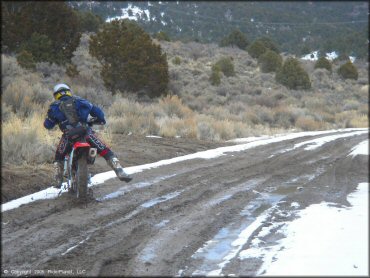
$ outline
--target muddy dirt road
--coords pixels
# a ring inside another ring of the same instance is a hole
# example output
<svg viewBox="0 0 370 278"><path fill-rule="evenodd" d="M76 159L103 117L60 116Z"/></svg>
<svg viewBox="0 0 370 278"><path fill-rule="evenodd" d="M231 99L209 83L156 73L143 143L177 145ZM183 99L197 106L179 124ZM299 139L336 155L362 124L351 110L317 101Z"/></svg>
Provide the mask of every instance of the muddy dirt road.
<svg viewBox="0 0 370 278"><path fill-rule="evenodd" d="M359 183L368 181L368 156L348 156L353 147L368 138L368 131L354 135L353 131L341 131L314 136L307 136L261 145L237 152L230 152L212 159L192 159L143 171L134 175L134 180L127 185L114 178L92 188L97 201L90 202L86 207L79 204L67 193L56 199L38 201L2 213L2 274L52 275L127 276L158 275L163 276L187 276L199 274L213 274L258 275L263 259L258 257L245 259L238 257L239 252L246 249L264 227L275 227L263 236L263 246L272 246L282 235L279 231L279 223L295 218L294 211L322 201L332 202L339 206L348 204L346 197ZM215 238L224 239L224 244L207 249L204 244ZM235 240L246 229L250 235L236 245L226 244ZM255 221L268 210L262 222ZM314 139L320 139L324 143L315 145ZM333 141L331 135L342 135Z"/></svg>

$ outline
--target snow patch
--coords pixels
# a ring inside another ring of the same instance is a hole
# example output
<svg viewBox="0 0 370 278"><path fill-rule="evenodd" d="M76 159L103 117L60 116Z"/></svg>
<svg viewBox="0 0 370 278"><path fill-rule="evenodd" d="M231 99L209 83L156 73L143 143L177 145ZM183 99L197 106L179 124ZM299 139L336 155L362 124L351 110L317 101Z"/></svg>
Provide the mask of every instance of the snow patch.
<svg viewBox="0 0 370 278"><path fill-rule="evenodd" d="M118 20L125 19L133 20L137 21L145 13L149 21L150 19L150 14L149 10L143 10L138 7L134 6L133 7L131 3L129 3L127 8L125 8L121 9L122 13L122 15L120 16L112 17L108 17L106 20L106 22L110 22L114 20ZM129 15L129 10L133 11L132 12L132 15ZM147 6L152 6L150 5L149 5L149 1Z"/></svg>
<svg viewBox="0 0 370 278"><path fill-rule="evenodd" d="M146 138L162 138L164 137L153 135L150 135L146 136Z"/></svg>
<svg viewBox="0 0 370 278"><path fill-rule="evenodd" d="M368 275L369 263L369 252L368 248L369 240L369 214L368 210L369 200L369 183L360 183L356 191L348 195L348 200L352 207L338 208L324 202L312 205L299 213L300 217L287 225L283 230L286 236L278 245L282 251L276 252L275 261L266 262L262 270L264 275L270 276L275 275L283 276L288 275L298 276L302 275L339 276L347 276Z"/></svg>
<svg viewBox="0 0 370 278"><path fill-rule="evenodd" d="M255 147L297 138L305 136L314 136L334 132L341 132L360 131L358 132L348 133L336 136L347 137L362 134L368 132L368 128L354 128L350 129L345 129L321 131L290 133L292 134L281 135L264 140L260 140L247 143L213 149L177 157L143 165L134 166L125 168L125 170L129 175L153 168L193 159L212 159L226 154L232 152L241 152ZM37 200L57 198L59 193L66 193L66 189L59 190L49 186L49 188L11 201L1 205L2 212L19 207L20 206ZM108 180L116 177L114 170L102 173L96 175L91 178L91 183L88 187L103 183ZM306 144L312 143L317 145L321 138L303 142ZM323 141L327 142L327 138Z"/></svg>
<svg viewBox="0 0 370 278"><path fill-rule="evenodd" d="M353 148L352 149L350 154L353 158L354 157L358 155L369 155L369 141L368 139L363 141Z"/></svg>
<svg viewBox="0 0 370 278"><path fill-rule="evenodd" d="M319 51L314 51L301 57L302 60L317 61L319 57ZM332 52L326 53L325 56L327 59L331 61L338 57L338 54L334 51ZM353 56L349 56L350 61L353 63L356 59L357 58Z"/></svg>

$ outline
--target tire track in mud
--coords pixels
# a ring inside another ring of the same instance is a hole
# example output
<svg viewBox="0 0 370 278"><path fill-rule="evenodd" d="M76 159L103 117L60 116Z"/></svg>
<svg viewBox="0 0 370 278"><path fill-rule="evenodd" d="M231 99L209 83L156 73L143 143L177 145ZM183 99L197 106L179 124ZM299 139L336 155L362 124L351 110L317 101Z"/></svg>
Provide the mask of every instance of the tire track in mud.
<svg viewBox="0 0 370 278"><path fill-rule="evenodd" d="M103 202L90 204L85 208L77 206L66 196L56 200L41 201L4 214L6 221L18 218L18 224L9 223L3 232L3 250L6 254L6 258L2 257L3 267L29 267L39 269L62 269L66 266L70 269L86 269L90 275L178 275L180 270L182 275L192 274L203 266L191 257L222 229L244 221L245 216L239 214L263 194L267 198L249 209L249 222L281 200L288 202L281 208L289 211L291 202L298 201L301 207L323 200L334 200L342 202L347 194L356 186L355 177L345 177L344 169L355 175L359 173L359 169L344 167L341 163L351 148L368 135L363 135L334 141L315 150L305 151L299 148L288 152L281 153L269 158L271 154L286 149L293 144L308 140L303 138L258 147L239 153L233 153L211 160L192 160L153 169L134 175L137 182L132 185L120 186L120 182L111 180L106 182L107 186L99 186L94 189L95 194ZM239 274L255 273L262 264L262 260L254 260L250 269L246 269L244 264L233 257L224 269L239 269ZM271 203L266 196L283 196ZM112 198L104 198L118 189L120 193ZM330 187L322 187L325 182ZM31 215L31 221L25 221ZM41 218L36 217L44 212ZM335 184L339 179L341 184Z"/></svg>

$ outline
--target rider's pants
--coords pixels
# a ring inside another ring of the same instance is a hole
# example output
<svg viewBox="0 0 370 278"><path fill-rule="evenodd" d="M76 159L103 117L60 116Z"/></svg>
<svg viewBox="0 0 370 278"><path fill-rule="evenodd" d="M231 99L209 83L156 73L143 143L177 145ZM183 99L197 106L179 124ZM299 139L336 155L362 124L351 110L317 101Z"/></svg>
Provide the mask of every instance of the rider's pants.
<svg viewBox="0 0 370 278"><path fill-rule="evenodd" d="M92 130L89 130L85 137L87 142L94 148L97 148L97 151L99 155L103 157L107 160L114 156L113 152L111 150L102 140L98 138ZM64 132L57 147L55 155L55 161L64 161L64 157L72 150L72 142L70 141L65 133Z"/></svg>

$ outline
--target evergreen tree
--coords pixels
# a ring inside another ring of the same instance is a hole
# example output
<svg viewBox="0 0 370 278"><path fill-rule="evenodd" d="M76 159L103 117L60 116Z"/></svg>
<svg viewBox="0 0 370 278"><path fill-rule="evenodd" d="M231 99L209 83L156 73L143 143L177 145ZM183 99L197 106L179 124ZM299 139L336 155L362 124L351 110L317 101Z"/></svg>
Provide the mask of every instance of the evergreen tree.
<svg viewBox="0 0 370 278"><path fill-rule="evenodd" d="M243 50L245 50L248 45L249 44L245 35L239 30L234 30L234 31L230 33L227 37L223 38L219 44L221 47L230 46L236 46L239 48Z"/></svg>
<svg viewBox="0 0 370 278"><path fill-rule="evenodd" d="M97 32L98 30L101 26L104 23L102 18L99 16L95 14L90 11L83 12L77 11L75 11L80 23L81 32Z"/></svg>
<svg viewBox="0 0 370 278"><path fill-rule="evenodd" d="M217 86L221 84L221 69L219 65L213 65L211 75L209 79L210 83L214 86Z"/></svg>
<svg viewBox="0 0 370 278"><path fill-rule="evenodd" d="M234 65L232 61L232 58L228 57L225 57L220 59L215 63L216 68L220 69L220 71L222 71L224 75L228 77L236 75L235 74Z"/></svg>
<svg viewBox="0 0 370 278"><path fill-rule="evenodd" d="M261 42L265 47L265 48L275 52L278 53L280 53L279 49L275 42L272 39L268 37L262 37L257 40L257 41Z"/></svg>
<svg viewBox="0 0 370 278"><path fill-rule="evenodd" d="M25 50L22 50L17 56L17 61L20 66L26 69L35 69L36 67L34 58L31 53Z"/></svg>
<svg viewBox="0 0 370 278"><path fill-rule="evenodd" d="M20 49L21 51L24 50L31 54L36 62L47 61L53 60L52 55L53 57L53 52L52 43L48 36L39 34L40 33L34 32L28 40L21 44Z"/></svg>
<svg viewBox="0 0 370 278"><path fill-rule="evenodd" d="M79 21L76 15L70 7L64 2L51 1L47 2L22 2L16 3L10 2L2 2L2 30L3 34L2 41L4 52L18 52L26 45L33 45L27 50L37 59L47 57L49 62L64 63L69 60L72 56L73 51L77 48L79 41L81 35L79 31L80 30ZM48 39L51 43L52 52L47 55L40 54L46 46L34 44L38 39L48 43L47 49L49 46Z"/></svg>
<svg viewBox="0 0 370 278"><path fill-rule="evenodd" d="M157 33L153 36L157 39L161 41L170 41L170 38L166 32L162 31L161 31Z"/></svg>
<svg viewBox="0 0 370 278"><path fill-rule="evenodd" d="M314 68L316 69L317 68L322 68L326 69L330 72L332 72L332 66L330 61L324 57L320 57L315 64Z"/></svg>
<svg viewBox="0 0 370 278"><path fill-rule="evenodd" d="M251 57L259 59L258 58L267 51L267 49L264 45L260 40L255 40L247 49L248 52Z"/></svg>
<svg viewBox="0 0 370 278"><path fill-rule="evenodd" d="M338 72L339 75L344 79L352 79L357 80L358 78L358 73L357 69L350 60L348 62L339 67Z"/></svg>
<svg viewBox="0 0 370 278"><path fill-rule="evenodd" d="M276 81L285 86L291 89L311 89L311 82L309 78L308 74L302 67L297 59L293 58L288 58L284 63L282 67L278 71L275 77Z"/></svg>
<svg viewBox="0 0 370 278"><path fill-rule="evenodd" d="M134 22L127 20L115 20L109 23L106 23L96 35L91 36L89 50L91 55L97 58L103 65L101 74L106 86L113 91L119 90L123 91L127 90L137 92L143 90L148 93L151 97L159 96L167 93L167 87L169 79L166 54L161 54L161 47L153 43L149 35L140 27Z"/></svg>
<svg viewBox="0 0 370 278"><path fill-rule="evenodd" d="M267 50L266 52L259 57L258 62L260 65L261 71L265 73L271 72L275 72L281 67L282 63L282 57L277 53L271 50Z"/></svg>

